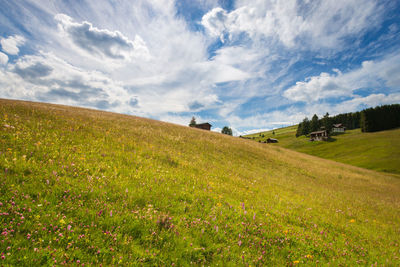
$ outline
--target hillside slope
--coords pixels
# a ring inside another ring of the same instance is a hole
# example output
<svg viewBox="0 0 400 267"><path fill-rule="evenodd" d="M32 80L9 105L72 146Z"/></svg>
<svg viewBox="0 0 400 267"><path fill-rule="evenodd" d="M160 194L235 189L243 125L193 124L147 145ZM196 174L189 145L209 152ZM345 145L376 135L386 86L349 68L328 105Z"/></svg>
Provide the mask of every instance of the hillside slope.
<svg viewBox="0 0 400 267"><path fill-rule="evenodd" d="M211 132L130 116L63 106L15 101L0 100L0 220L2 231L0 238L0 265L102 264L127 265L187 265L191 264L272 265L361 264L399 265L400 205L400 180L396 176L367 170L326 160L280 148Z"/></svg>
<svg viewBox="0 0 400 267"><path fill-rule="evenodd" d="M343 134L334 135L329 142L310 142L308 137L302 136L297 138L295 137L297 126L288 127L274 130L275 136L271 131L260 133L265 136L260 138L259 133L248 136L253 137L255 141L261 140L262 142L268 138L275 138L279 139L279 143L271 145L279 146L316 156L364 168L391 173L400 174L400 128L391 130L382 131L371 133L362 133L360 129L350 130Z"/></svg>

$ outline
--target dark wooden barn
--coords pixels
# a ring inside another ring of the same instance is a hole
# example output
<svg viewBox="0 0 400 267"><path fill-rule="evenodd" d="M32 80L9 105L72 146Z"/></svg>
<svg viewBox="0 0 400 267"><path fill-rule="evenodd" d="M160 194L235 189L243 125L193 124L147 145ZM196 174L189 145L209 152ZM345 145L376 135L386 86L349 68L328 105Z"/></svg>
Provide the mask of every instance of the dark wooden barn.
<svg viewBox="0 0 400 267"><path fill-rule="evenodd" d="M322 131L318 131L312 132L310 134L310 141L327 141L328 139L328 134L326 130L320 130Z"/></svg>
<svg viewBox="0 0 400 267"><path fill-rule="evenodd" d="M207 123L200 123L202 124L197 124L193 126L193 127L205 130L210 130L212 126L211 124Z"/></svg>

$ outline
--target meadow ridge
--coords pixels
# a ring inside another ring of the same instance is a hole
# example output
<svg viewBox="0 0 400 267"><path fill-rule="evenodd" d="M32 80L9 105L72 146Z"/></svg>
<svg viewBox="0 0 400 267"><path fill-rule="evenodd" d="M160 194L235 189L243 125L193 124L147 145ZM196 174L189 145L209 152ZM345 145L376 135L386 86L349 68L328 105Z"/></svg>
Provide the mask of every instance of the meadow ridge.
<svg viewBox="0 0 400 267"><path fill-rule="evenodd" d="M400 128L369 133L364 133L359 129L349 130L344 133L332 135L328 142L321 141L311 142L308 140L311 138L304 136L296 137L297 124L294 126L287 127L245 136L248 137L254 137L254 141L264 141L268 138L276 138L280 142L270 145L285 147L300 152L356 166L373 170L397 174L400 174Z"/></svg>
<svg viewBox="0 0 400 267"><path fill-rule="evenodd" d="M0 99L0 265L30 266L35 265L173 265L177 266L196 265L288 266L343 265L348 266L359 265L400 266L400 180L398 175L369 170L308 155L273 145L269 145L212 132L126 115L66 106Z"/></svg>

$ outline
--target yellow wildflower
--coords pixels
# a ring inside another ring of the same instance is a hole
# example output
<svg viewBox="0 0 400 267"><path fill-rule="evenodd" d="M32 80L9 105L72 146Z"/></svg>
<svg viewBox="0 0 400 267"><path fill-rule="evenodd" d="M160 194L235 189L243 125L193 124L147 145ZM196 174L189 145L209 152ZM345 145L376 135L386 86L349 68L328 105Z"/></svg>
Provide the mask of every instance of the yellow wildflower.
<svg viewBox="0 0 400 267"><path fill-rule="evenodd" d="M354 223L355 221L355 219L351 219L350 222L350 223Z"/></svg>

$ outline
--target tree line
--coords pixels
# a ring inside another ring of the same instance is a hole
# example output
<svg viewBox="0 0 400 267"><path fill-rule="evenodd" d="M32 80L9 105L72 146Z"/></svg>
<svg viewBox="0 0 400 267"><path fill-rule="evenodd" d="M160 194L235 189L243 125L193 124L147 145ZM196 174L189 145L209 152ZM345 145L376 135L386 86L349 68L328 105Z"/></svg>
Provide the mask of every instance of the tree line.
<svg viewBox="0 0 400 267"><path fill-rule="evenodd" d="M395 128L400 127L400 104L394 104L388 105L378 106L374 108L370 108L366 109L361 112L361 121L360 119L361 127L362 132L372 132L391 129Z"/></svg>
<svg viewBox="0 0 400 267"><path fill-rule="evenodd" d="M296 134L296 137L303 135L307 135L312 132L320 130L323 127L329 134L331 131L334 124L338 124L340 123L349 130L353 129L360 128L360 122L361 112L353 112L351 113L345 113L336 115L332 117L329 116L329 113L326 113L322 118L318 118L318 117L315 113L310 121L307 117L299 124Z"/></svg>
<svg viewBox="0 0 400 267"><path fill-rule="evenodd" d="M332 117L330 117L328 112L320 119L315 113L310 121L306 116L299 125L296 133L296 137L303 135L307 135L312 132L320 130L323 127L329 134L331 132L333 125L341 123L348 130L361 128L363 132L371 132L392 129L400 126L400 104L394 104L392 105L386 105L365 109L359 112L355 112L339 114Z"/></svg>

